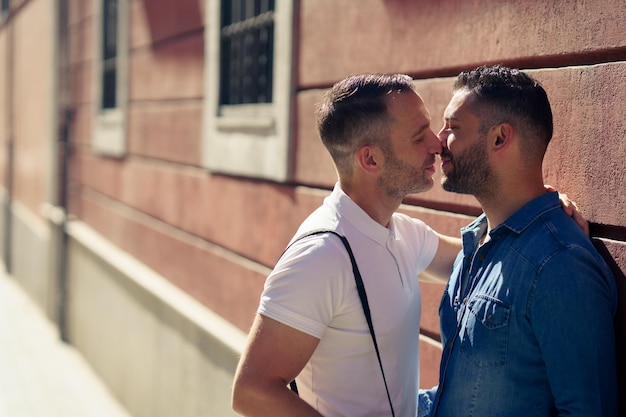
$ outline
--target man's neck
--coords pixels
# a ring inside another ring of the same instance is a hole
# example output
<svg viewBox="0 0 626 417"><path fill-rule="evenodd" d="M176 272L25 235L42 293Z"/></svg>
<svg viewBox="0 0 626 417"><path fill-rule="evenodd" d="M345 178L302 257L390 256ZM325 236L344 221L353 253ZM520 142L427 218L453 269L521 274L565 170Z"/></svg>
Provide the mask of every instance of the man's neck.
<svg viewBox="0 0 626 417"><path fill-rule="evenodd" d="M385 227L388 227L393 214L399 207L403 200L381 195L376 186L372 186L351 187L340 184L344 192L375 221Z"/></svg>
<svg viewBox="0 0 626 417"><path fill-rule="evenodd" d="M497 192L487 196L475 196L480 204L488 220L488 226L487 233L495 228L504 222L516 212L528 203L546 192L543 184L539 185L531 185L512 187L505 187Z"/></svg>
<svg viewBox="0 0 626 417"><path fill-rule="evenodd" d="M385 227L388 227L393 214L400 206L401 202L391 201L378 197L367 196L364 198L360 195L354 196L350 195L351 199L357 204L375 221Z"/></svg>

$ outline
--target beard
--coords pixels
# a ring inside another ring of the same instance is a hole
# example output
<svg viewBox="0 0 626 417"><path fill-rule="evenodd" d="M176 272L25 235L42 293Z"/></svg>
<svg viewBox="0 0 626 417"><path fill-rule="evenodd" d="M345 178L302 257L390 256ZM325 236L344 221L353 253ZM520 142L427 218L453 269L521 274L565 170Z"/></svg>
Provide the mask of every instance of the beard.
<svg viewBox="0 0 626 417"><path fill-rule="evenodd" d="M425 177L425 171L422 169L418 169L396 157L391 151L383 149L385 160L385 172L378 180L378 186L385 191L388 196L394 198L403 198L412 193L417 193L426 191L432 188L433 184L432 176ZM430 164L434 164L434 155L433 160Z"/></svg>
<svg viewBox="0 0 626 417"><path fill-rule="evenodd" d="M476 197L483 196L494 190L497 179L489 163L485 142L482 137L463 152L453 157L445 147L442 152L442 156L448 157L452 156L451 162L453 169L446 174L442 172L442 176L441 183L444 190L457 193L474 195Z"/></svg>

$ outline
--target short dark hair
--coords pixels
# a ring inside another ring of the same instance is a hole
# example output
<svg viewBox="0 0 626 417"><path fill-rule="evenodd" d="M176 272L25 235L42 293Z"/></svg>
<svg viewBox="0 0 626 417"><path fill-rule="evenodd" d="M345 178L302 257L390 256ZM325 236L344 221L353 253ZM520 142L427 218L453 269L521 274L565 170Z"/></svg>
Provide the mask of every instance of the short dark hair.
<svg viewBox="0 0 626 417"><path fill-rule="evenodd" d="M478 109L479 115L483 120L481 126L484 132L498 123L507 122L512 124L526 138L522 143L527 155L543 155L553 135L553 115L546 91L538 81L522 71L499 65L489 67L483 66L459 74L454 85L453 91L467 89L472 95L473 103Z"/></svg>
<svg viewBox="0 0 626 417"><path fill-rule="evenodd" d="M415 91L412 78L406 75L400 74L387 75L383 74L361 74L348 77L336 83L324 96L318 110L317 126L321 140L331 155L337 169L341 173L349 172L351 157L358 148L365 144L375 144L383 147L387 145L388 134L392 120L387 110L386 97L393 92Z"/></svg>

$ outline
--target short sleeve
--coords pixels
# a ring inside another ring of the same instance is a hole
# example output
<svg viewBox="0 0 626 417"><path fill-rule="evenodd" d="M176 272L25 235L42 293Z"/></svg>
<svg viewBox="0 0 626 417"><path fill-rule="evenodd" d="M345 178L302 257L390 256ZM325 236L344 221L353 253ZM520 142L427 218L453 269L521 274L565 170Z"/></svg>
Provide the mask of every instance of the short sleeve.
<svg viewBox="0 0 626 417"><path fill-rule="evenodd" d="M321 338L328 325L342 305L348 294L354 287L350 260L346 250L339 238L325 234L307 237L296 242L288 248L267 278L258 310L259 313L317 338Z"/></svg>

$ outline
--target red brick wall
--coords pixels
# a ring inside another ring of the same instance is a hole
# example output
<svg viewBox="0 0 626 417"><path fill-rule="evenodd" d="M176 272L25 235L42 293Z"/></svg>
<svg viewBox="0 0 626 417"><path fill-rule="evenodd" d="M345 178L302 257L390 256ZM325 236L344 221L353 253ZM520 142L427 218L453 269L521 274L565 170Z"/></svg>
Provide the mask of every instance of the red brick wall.
<svg viewBox="0 0 626 417"><path fill-rule="evenodd" d="M12 163L12 192L15 199L36 217L39 216L41 203L48 199L50 174L53 170L49 156L55 131L55 117L52 92L56 82L53 71L41 72L41 68L49 68L55 64L54 43L50 36L53 31L53 22L48 18L54 7L50 3L40 2L31 2L27 4L13 1L12 10L20 12L11 17L10 24L6 15L6 24L0 31L0 65L2 69L0 73L0 114L0 147L0 177L3 181L2 186L8 186L8 165ZM13 142L13 157L10 163L8 148L9 136Z"/></svg>
<svg viewBox="0 0 626 417"><path fill-rule="evenodd" d="M92 28L91 1L72 0L71 13L73 96L76 113L72 134L75 150L73 162L71 211L116 244L181 287L246 332L251 322L266 275L301 220L319 204L336 179L332 163L315 134L314 106L326 88L349 74L364 72L405 72L416 78L417 87L430 109L435 130L448 100L452 79L460 70L486 63L502 63L530 70L544 83L554 107L555 133L545 164L546 182L565 191L578 202L595 235L603 238L602 242L620 280L622 299L626 300L626 229L625 150L626 43L621 16L626 16L626 3L621 0L532 2L525 0L501 2L367 0L340 2L333 0L300 0L297 18L296 75L293 182L284 184L210 174L200 164L204 74L204 0L181 0L174 2L131 0L130 78L128 134L128 154L123 160L95 156L90 147ZM474 198L445 193L439 187L408 199L404 209L445 233L454 234L480 210ZM423 333L438 338L437 306L443 286L424 285ZM422 386L436 383L440 350L436 343L422 343ZM626 375L623 358L626 312L622 306L618 324L621 338L620 375Z"/></svg>
<svg viewBox="0 0 626 417"><path fill-rule="evenodd" d="M301 4L298 85L298 120L296 164L296 178L303 183L330 185L334 180L332 165L316 137L312 115L316 102L325 89L344 76L360 72L403 72L415 76L419 90L430 109L434 128L438 128L442 112L449 98L452 79L459 71L483 64L500 63L530 70L546 87L553 106L555 122L555 134L545 162L545 181L566 192L580 205L583 215L591 222L592 234L603 238L607 258L613 265L620 288L622 300L626 300L626 189L626 126L623 120L626 83L626 41L620 16L626 15L626 3L617 0L596 2L566 1L545 2L511 1L503 3L444 0L436 2L416 2L363 0L358 9L344 3L331 0L303 0ZM457 222L452 213L473 213L479 206L470 198L446 193L437 188L409 201L416 204L445 210L427 222L439 230L455 233L448 224ZM442 287L427 285L424 289L423 329L429 334L438 333L436 310ZM626 310L623 303L618 315L619 373L625 386L626 365L623 356L626 331ZM435 352L428 344L428 358L422 357L423 386L436 382Z"/></svg>

